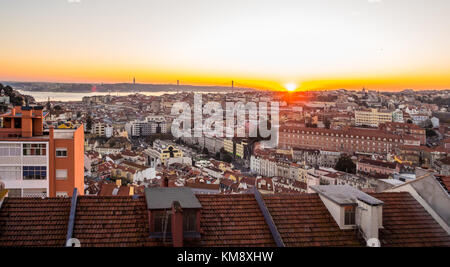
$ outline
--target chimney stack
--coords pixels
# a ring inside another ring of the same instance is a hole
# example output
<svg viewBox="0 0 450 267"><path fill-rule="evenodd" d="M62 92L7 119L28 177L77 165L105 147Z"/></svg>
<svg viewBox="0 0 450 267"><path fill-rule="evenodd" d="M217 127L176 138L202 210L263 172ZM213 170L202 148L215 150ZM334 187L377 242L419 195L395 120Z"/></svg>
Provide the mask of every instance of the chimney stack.
<svg viewBox="0 0 450 267"><path fill-rule="evenodd" d="M168 177L164 176L162 179L162 182L161 187L169 187L169 181Z"/></svg>
<svg viewBox="0 0 450 267"><path fill-rule="evenodd" d="M175 200L172 204L172 223L171 221L172 229L172 238L173 246L176 247L183 247L183 211L179 202Z"/></svg>
<svg viewBox="0 0 450 267"><path fill-rule="evenodd" d="M32 112L32 108L30 107L22 107L22 111L21 109L22 115L22 137L32 137L33 135L33 127Z"/></svg>
<svg viewBox="0 0 450 267"><path fill-rule="evenodd" d="M382 227L382 205L374 205L370 203L367 203L363 201L358 201L358 207L356 213L356 223L362 231L365 239L367 241L376 239L377 241L379 238L379 231Z"/></svg>
<svg viewBox="0 0 450 267"><path fill-rule="evenodd" d="M363 236L368 246L379 246L379 231L382 227L382 210L384 203L377 199L357 189L347 185L323 185L319 186L312 186L311 189L318 193L322 201L336 222L341 230L359 229Z"/></svg>

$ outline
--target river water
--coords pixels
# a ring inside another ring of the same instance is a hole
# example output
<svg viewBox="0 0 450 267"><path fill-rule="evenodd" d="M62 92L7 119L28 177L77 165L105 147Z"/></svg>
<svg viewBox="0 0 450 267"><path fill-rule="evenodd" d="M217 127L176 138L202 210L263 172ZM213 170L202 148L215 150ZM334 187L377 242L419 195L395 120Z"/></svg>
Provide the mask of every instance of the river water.
<svg viewBox="0 0 450 267"><path fill-rule="evenodd" d="M110 94L113 96L126 96L134 93L131 92L98 92L84 93L62 92L42 92L26 91L18 90L21 94L33 96L37 102L47 102L49 97L51 101L61 101L65 102L72 101L82 101L82 98L86 96L100 96L100 95L104 96ZM174 94L177 92L169 91L159 91L157 92L138 92L141 94L149 96L160 96L166 94ZM206 92L199 92L202 93L208 93Z"/></svg>

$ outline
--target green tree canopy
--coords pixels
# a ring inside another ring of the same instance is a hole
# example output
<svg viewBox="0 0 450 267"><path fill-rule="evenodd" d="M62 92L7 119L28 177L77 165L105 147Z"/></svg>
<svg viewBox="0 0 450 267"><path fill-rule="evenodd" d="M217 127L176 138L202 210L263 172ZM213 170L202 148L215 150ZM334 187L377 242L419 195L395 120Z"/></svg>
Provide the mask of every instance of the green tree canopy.
<svg viewBox="0 0 450 267"><path fill-rule="evenodd" d="M348 155L344 155L342 156L341 156L336 164L335 169L343 172L355 174L356 172L356 165Z"/></svg>

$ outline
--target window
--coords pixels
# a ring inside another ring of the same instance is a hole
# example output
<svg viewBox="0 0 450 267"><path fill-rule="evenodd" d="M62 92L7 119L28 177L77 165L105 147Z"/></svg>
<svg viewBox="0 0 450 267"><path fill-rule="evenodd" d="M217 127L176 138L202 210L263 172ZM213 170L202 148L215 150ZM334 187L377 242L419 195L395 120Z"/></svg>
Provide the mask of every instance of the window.
<svg viewBox="0 0 450 267"><path fill-rule="evenodd" d="M8 189L8 197L11 198L18 198L22 197L22 189Z"/></svg>
<svg viewBox="0 0 450 267"><path fill-rule="evenodd" d="M195 210L185 210L187 209L183 210L183 231L186 232L196 232L197 230L197 224L196 226L197 220L197 211Z"/></svg>
<svg viewBox="0 0 450 267"><path fill-rule="evenodd" d="M26 156L45 156L46 154L46 144L23 144L23 155Z"/></svg>
<svg viewBox="0 0 450 267"><path fill-rule="evenodd" d="M20 156L21 154L21 144L16 144L12 143L10 144L6 143L2 143L1 145L0 143L0 157L16 156Z"/></svg>
<svg viewBox="0 0 450 267"><path fill-rule="evenodd" d="M167 232L165 233L171 233L171 210L168 211L152 211L152 214L154 214L154 232L159 233Z"/></svg>
<svg viewBox="0 0 450 267"><path fill-rule="evenodd" d="M67 178L67 169L57 169L56 172L56 179L59 180L66 180Z"/></svg>
<svg viewBox="0 0 450 267"><path fill-rule="evenodd" d="M38 198L47 197L47 193L46 189L24 189L23 192L23 197L36 198Z"/></svg>
<svg viewBox="0 0 450 267"><path fill-rule="evenodd" d="M47 167L45 166L23 166L23 179L26 180L43 180L47 179Z"/></svg>
<svg viewBox="0 0 450 267"><path fill-rule="evenodd" d="M68 197L68 193L66 192L56 192L56 197Z"/></svg>
<svg viewBox="0 0 450 267"><path fill-rule="evenodd" d="M56 157L67 157L67 149L65 148L57 148L56 151Z"/></svg>
<svg viewBox="0 0 450 267"><path fill-rule="evenodd" d="M8 180L20 180L22 179L21 172L21 167L15 166L1 166L0 169L0 179L5 181Z"/></svg>
<svg viewBox="0 0 450 267"><path fill-rule="evenodd" d="M355 207L353 206L348 206L350 207L345 207L345 225L355 225Z"/></svg>

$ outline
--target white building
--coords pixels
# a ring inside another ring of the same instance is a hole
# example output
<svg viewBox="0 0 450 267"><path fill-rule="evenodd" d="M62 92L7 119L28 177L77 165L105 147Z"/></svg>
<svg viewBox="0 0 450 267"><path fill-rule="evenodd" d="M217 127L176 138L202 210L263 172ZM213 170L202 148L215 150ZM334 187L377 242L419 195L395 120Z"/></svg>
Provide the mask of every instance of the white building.
<svg viewBox="0 0 450 267"><path fill-rule="evenodd" d="M109 138L113 136L113 127L105 123L99 122L94 124L93 123L91 133L96 135Z"/></svg>
<svg viewBox="0 0 450 267"><path fill-rule="evenodd" d="M395 122L404 123L403 111L402 111L398 109L396 110L392 113L392 121Z"/></svg>
<svg viewBox="0 0 450 267"><path fill-rule="evenodd" d="M148 136L154 134L163 133L163 134L167 133L167 125L164 116L148 116L145 120L141 121L137 120L130 122L125 125L125 129L130 137L135 137Z"/></svg>

